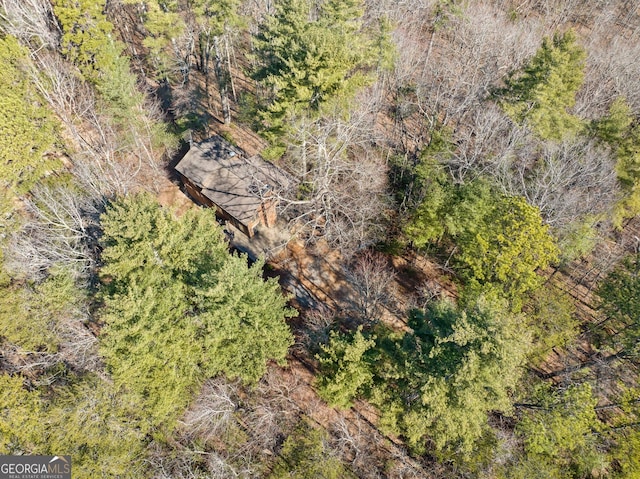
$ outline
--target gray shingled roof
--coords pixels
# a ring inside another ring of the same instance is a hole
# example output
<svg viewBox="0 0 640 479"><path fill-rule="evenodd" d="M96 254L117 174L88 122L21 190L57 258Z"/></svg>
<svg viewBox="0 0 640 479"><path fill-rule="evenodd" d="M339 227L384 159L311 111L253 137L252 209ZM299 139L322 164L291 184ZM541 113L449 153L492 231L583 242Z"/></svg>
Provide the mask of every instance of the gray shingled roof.
<svg viewBox="0 0 640 479"><path fill-rule="evenodd" d="M285 173L274 165L257 156L247 158L242 151L229 143L219 136L214 136L200 143L193 144L185 156L176 166L177 171L201 188L204 195L235 218L244 223L249 221L255 216L265 194L271 189L280 189L288 185L289 181Z"/></svg>

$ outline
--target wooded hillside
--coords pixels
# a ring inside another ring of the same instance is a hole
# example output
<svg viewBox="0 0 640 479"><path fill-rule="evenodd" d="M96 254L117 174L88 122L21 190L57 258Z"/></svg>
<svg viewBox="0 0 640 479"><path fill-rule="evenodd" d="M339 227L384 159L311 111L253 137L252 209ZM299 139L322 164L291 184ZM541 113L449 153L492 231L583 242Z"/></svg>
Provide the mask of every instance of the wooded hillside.
<svg viewBox="0 0 640 479"><path fill-rule="evenodd" d="M625 0L0 0L0 454L72 455L74 478L640 478L640 8ZM254 261L234 249L233 235L211 209L197 207L183 196L174 166L193 142L216 135L250 155L258 153L286 173L286 185L269 193L278 204L278 227L290 242L276 255Z"/></svg>

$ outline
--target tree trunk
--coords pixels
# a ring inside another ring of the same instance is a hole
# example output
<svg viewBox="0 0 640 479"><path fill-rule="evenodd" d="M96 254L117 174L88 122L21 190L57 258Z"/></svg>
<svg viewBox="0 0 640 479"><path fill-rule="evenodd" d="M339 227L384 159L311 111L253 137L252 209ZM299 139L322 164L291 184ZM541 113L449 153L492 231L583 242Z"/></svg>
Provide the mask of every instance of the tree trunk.
<svg viewBox="0 0 640 479"><path fill-rule="evenodd" d="M231 55L229 45L228 37L229 36L225 35L225 48L227 64L227 69L229 76L229 81L234 101L238 102L237 101L237 96L235 86L233 79L231 61Z"/></svg>
<svg viewBox="0 0 640 479"><path fill-rule="evenodd" d="M605 357L593 358L575 365L540 375L541 379L551 379L563 375L574 373L602 362L607 363L620 359L620 360L629 358L628 351L623 350Z"/></svg>
<svg viewBox="0 0 640 479"><path fill-rule="evenodd" d="M217 78L223 116L225 124L230 124L231 118L230 106L228 96L228 72L223 68L222 55L220 43L220 37L216 35L214 38L214 65L215 73Z"/></svg>

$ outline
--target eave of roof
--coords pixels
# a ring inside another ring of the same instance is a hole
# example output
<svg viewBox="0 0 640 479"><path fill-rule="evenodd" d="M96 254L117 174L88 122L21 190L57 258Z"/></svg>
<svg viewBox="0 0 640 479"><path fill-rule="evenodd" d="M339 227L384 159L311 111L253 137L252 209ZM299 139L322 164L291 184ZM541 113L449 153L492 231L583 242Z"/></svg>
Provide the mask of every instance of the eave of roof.
<svg viewBox="0 0 640 479"><path fill-rule="evenodd" d="M201 188L204 195L217 205L239 221L246 223L254 218L263 201L260 192L264 193L266 189L285 186L289 181L285 174L276 167L259 157L246 158L242 151L234 147L219 136L215 136L193 146L176 167L177 171Z"/></svg>

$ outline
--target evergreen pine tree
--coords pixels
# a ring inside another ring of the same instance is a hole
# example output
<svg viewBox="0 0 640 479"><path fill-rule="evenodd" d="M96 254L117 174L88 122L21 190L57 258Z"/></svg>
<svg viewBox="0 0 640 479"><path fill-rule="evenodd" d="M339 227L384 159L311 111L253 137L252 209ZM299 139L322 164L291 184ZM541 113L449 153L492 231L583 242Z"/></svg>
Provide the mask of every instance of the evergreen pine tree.
<svg viewBox="0 0 640 479"><path fill-rule="evenodd" d="M541 47L527 65L522 72L516 72L507 79L505 88L498 93L504 111L517 122L529 125L542 139L559 139L578 132L582 126L580 119L570 113L570 109L574 106L576 94L583 83L586 53L577 41L574 31L570 30L562 34L556 33L552 39L545 38Z"/></svg>
<svg viewBox="0 0 640 479"><path fill-rule="evenodd" d="M381 361L371 401L381 410L381 425L390 432L403 435L414 450L424 452L427 438L432 440L436 450L442 453L457 451L470 452L476 442L488 429L487 417L490 411L510 412L511 406L510 395L514 390L520 377L530 338L517 328L518 318L510 316L505 302L481 297L474 304L462 311L447 302L434 303L425 312L415 311L409 321L414 332L405 335L398 344L403 352L394 354L397 367L388 367Z"/></svg>
<svg viewBox="0 0 640 479"><path fill-rule="evenodd" d="M56 123L29 78L29 71L32 67L30 62L28 50L20 45L15 37L7 36L0 39L0 105L0 185L1 195L4 199L0 205L0 213L4 215L12 208L9 202L11 194L22 194L27 192L46 175L61 167L60 161L47 155L53 148L56 137Z"/></svg>
<svg viewBox="0 0 640 479"><path fill-rule="evenodd" d="M369 386L373 377L373 368L368 359L365 355L375 346L375 338L365 339L360 328L350 338L332 332L329 344L321 346L323 352L318 357L323 372L317 384L318 393L332 406L343 408L351 407L353 399L364 392L363 388Z"/></svg>
<svg viewBox="0 0 640 479"><path fill-rule="evenodd" d="M253 384L263 375L269 360L283 361L293 338L283 318L295 313L287 307L276 280L264 281L261 276L262 262L249 268L244 257L232 256L228 253L213 210L192 209L177 219L170 210L163 209L147 194L122 199L113 204L103 216L104 242L102 277L104 306L101 317L105 323L99 347L117 386L131 392L149 411L145 416L144 430L171 429L176 418L186 407L204 379L221 373Z"/></svg>
<svg viewBox="0 0 640 479"><path fill-rule="evenodd" d="M358 87L367 83L367 76L361 69L374 61L374 55L367 39L359 33L363 4L361 0L334 0L324 3L317 12L312 10L312 3L308 0L277 0L274 5L275 13L267 18L254 38L258 64L253 73L253 78L262 83L268 90L270 95L260 113L263 122L265 135L271 142L276 142L286 129L287 123L298 114L317 115L322 106L333 100L345 100L351 97Z"/></svg>
<svg viewBox="0 0 640 479"><path fill-rule="evenodd" d="M123 55L124 45L116 39L113 26L104 15L106 0L54 0L53 11L62 29L61 50L68 60L79 68L84 79L95 85L116 118L132 118L134 109L142 103L142 96L137 89L135 76L130 71L128 58Z"/></svg>
<svg viewBox="0 0 640 479"><path fill-rule="evenodd" d="M544 268L557 259L558 251L548 226L544 224L539 210L528 204L523 197L505 197L497 200L497 204L483 218L476 231L465 231L457 241L460 251L456 258L462 272L469 281L481 284L493 283L503 288L508 297L517 303L524 294L533 290L541 283L542 279L537 273L538 268Z"/></svg>

